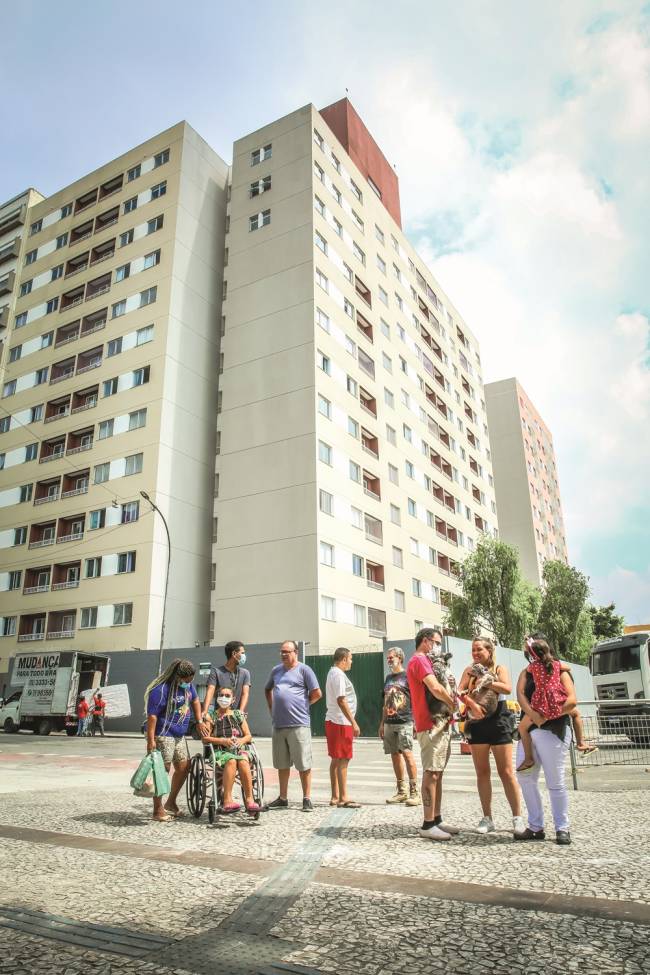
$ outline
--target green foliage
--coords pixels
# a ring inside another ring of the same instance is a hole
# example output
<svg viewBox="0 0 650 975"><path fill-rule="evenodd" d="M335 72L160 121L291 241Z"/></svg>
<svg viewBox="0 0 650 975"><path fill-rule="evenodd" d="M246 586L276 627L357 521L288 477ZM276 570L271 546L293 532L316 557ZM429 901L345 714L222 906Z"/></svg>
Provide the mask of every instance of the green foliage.
<svg viewBox="0 0 650 975"><path fill-rule="evenodd" d="M615 604L612 603L606 606L598 606L590 605L588 608L592 623L595 642L599 642L605 640L615 638L622 635L625 623L624 617L615 614Z"/></svg>
<svg viewBox="0 0 650 975"><path fill-rule="evenodd" d="M472 555L467 557L461 565L459 574L460 594L451 596L444 623L459 636L469 639L483 631L491 631L502 646L520 648L527 633L533 628L541 600L539 590L525 581L520 574L517 549L503 542L483 535Z"/></svg>
<svg viewBox="0 0 650 975"><path fill-rule="evenodd" d="M542 599L537 621L537 628L545 633L557 655L562 658L579 662L585 660L594 641L591 617L586 607L586 601L589 594L588 578L580 571L559 561L549 560L544 565Z"/></svg>

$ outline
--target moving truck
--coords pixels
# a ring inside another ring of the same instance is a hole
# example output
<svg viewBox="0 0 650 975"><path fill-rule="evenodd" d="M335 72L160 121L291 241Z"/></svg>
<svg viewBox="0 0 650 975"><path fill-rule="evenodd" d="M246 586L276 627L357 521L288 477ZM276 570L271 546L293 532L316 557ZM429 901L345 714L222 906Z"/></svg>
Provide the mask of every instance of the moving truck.
<svg viewBox="0 0 650 975"><path fill-rule="evenodd" d="M6 733L15 733L22 729L29 729L40 735L48 735L53 731L65 730L70 735L75 734L77 726L76 705L79 694L86 692L90 693L106 685L110 661L110 656L71 650L63 651L45 649L39 652L17 654L13 660L8 695L5 700L0 699L0 725Z"/></svg>

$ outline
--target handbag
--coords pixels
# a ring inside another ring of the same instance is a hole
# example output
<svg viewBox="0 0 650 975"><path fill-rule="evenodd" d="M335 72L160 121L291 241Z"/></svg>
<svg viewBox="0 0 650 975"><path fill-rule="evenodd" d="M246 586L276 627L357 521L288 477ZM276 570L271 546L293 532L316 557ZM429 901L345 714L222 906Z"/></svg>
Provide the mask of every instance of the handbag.
<svg viewBox="0 0 650 975"><path fill-rule="evenodd" d="M167 795L171 790L171 783L160 752L157 749L145 755L129 782L136 795L146 798ZM153 789L147 782L150 777L153 781Z"/></svg>
<svg viewBox="0 0 650 975"><path fill-rule="evenodd" d="M157 749L150 753L153 763L153 775L154 791L156 796L161 796L169 794L171 790L171 784L169 776L165 766L161 752Z"/></svg>

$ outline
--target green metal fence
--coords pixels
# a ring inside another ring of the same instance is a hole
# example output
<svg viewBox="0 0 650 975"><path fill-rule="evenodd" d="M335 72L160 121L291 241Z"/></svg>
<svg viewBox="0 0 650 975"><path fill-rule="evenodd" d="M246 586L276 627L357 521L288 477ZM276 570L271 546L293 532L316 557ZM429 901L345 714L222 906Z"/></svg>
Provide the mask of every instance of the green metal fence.
<svg viewBox="0 0 650 975"><path fill-rule="evenodd" d="M348 674L355 688L358 704L356 719L364 737L376 737L381 717L384 674L383 654L379 652L354 654L352 667ZM305 661L315 672L324 696L311 710L311 723L313 736L325 736L325 684L328 673L332 665L332 656L308 655Z"/></svg>

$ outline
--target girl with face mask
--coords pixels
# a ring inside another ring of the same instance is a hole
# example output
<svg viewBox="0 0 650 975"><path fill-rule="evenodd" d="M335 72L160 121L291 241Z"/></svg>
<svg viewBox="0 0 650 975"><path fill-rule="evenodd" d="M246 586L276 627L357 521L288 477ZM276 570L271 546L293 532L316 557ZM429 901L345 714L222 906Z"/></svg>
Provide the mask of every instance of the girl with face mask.
<svg viewBox="0 0 650 975"><path fill-rule="evenodd" d="M213 722L210 732L203 742L213 744L215 764L222 772L223 799L222 808L225 813L233 813L241 810L241 805L233 800L233 788L238 773L242 789L246 811L252 814L259 812L260 808L253 798L252 780L249 761L249 744L253 740L244 712L238 709L233 709L233 691L231 687L219 687L217 691L217 708L214 714Z"/></svg>

